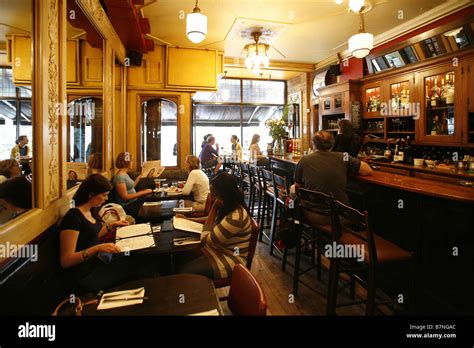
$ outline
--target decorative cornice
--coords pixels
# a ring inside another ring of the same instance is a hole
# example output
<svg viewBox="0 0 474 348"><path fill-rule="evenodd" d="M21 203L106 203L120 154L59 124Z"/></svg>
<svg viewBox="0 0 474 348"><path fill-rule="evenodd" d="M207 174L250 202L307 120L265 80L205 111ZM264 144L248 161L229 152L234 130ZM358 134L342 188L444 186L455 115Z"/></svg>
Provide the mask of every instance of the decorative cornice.
<svg viewBox="0 0 474 348"><path fill-rule="evenodd" d="M120 61L123 65L125 63L126 55L126 50L118 35L112 25L107 15L100 4L99 0L76 0L76 2L90 22L96 29L103 39L108 40L113 48L115 52L116 56Z"/></svg>

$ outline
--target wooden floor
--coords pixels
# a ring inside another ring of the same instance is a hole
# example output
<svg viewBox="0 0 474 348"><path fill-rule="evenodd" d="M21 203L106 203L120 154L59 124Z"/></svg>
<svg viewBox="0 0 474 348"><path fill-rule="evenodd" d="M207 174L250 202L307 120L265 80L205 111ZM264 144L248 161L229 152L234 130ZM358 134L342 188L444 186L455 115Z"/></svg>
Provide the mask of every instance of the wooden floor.
<svg viewBox="0 0 474 348"><path fill-rule="evenodd" d="M300 283L297 296L292 297L293 283L293 268L294 256L288 256L289 264L284 273L281 268L281 257L277 250L272 257L269 253L269 243L265 238L263 242L258 242L256 254L254 258L251 270L259 282L262 287L267 299L268 305L267 315L326 315L326 298L328 283L328 260L323 258L323 269L321 282L316 279L316 270L314 269L300 277ZM365 304L350 306L337 308L337 315L365 315ZM338 294L338 303L350 302L349 288L347 287ZM356 300L365 299L366 293L362 286L356 285ZM378 315L393 315L392 310L386 306L379 307ZM310 263L310 256L302 257L302 264L305 269ZM218 289L218 296L224 296L228 293L228 288ZM222 305L225 314L231 314L224 301ZM338 286L342 287L345 282L340 281Z"/></svg>

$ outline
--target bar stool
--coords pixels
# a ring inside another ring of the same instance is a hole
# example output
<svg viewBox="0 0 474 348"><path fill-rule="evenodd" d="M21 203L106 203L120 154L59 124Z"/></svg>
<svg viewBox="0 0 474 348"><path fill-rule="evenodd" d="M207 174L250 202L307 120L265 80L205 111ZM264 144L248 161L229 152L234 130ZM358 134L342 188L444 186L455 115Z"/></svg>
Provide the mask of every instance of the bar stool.
<svg viewBox="0 0 474 348"><path fill-rule="evenodd" d="M332 241L333 237L333 198L325 193L299 188L297 191L297 200L296 204L298 217L295 220L295 224L298 243L296 244L295 257L295 265L293 281L293 294L297 294L299 282L299 277L315 267L317 268L317 279L321 281L322 266L321 257L322 253L321 250L323 245ZM301 240L304 240L306 246L311 245L312 249L311 257L312 261L311 265L307 270L300 271L301 251ZM317 263L315 259L315 253L317 257Z"/></svg>
<svg viewBox="0 0 474 348"><path fill-rule="evenodd" d="M232 174L237 181L239 188L243 189L242 188L242 179L240 171L240 162L233 162L231 165L230 170L231 176Z"/></svg>
<svg viewBox="0 0 474 348"><path fill-rule="evenodd" d="M240 166L241 184L242 185L241 188L242 190L245 194L246 189L248 189L250 194L251 186L251 185L249 173L249 167L248 163L242 162L240 162Z"/></svg>
<svg viewBox="0 0 474 348"><path fill-rule="evenodd" d="M273 210L271 228L270 255L273 255L273 251L275 247L275 233L276 221L279 216L280 224L284 219L286 215L286 210L287 200L290 196L289 193L289 189L286 178L279 175L273 173L273 187L275 198L275 202ZM285 248L284 253L287 253L287 248Z"/></svg>
<svg viewBox="0 0 474 348"><path fill-rule="evenodd" d="M382 303L375 303L376 287L376 275L380 267L399 262L408 262L410 265L410 271L409 298L411 310L413 311L415 299L415 288L414 279L415 264L413 254L388 241L373 233L369 225L368 216L367 212L362 213L357 210L338 201L334 201L334 209L335 213L334 224L335 228L334 233L334 242L343 246L363 246L364 258L363 262L359 262L354 258L344 258L332 257L330 260L330 278L328 290L327 315L336 315L336 307L358 304L366 301L366 315L374 315L375 309L378 305L396 302L396 300L387 301ZM355 279L361 283L366 285L367 293L367 299L362 301L355 301L343 304L337 304L338 280L340 273L355 274ZM366 283L356 274L361 272L367 273L368 277Z"/></svg>
<svg viewBox="0 0 474 348"><path fill-rule="evenodd" d="M271 223L273 214L274 214L276 202L275 196L275 192L273 186L273 176L272 172L264 168L260 168L260 173L261 181L263 185L263 200L261 216L260 225L260 230L259 241L262 241L264 235L270 242L274 227ZM270 233L267 235L265 232L265 228L270 228ZM267 225L265 225L265 220L267 220Z"/></svg>
<svg viewBox="0 0 474 348"><path fill-rule="evenodd" d="M263 186L261 182L260 173L258 167L253 165L249 165L250 180L252 186L251 193L249 199L249 208L252 216L255 217L255 205L257 205L257 221L260 221L261 204L262 202Z"/></svg>

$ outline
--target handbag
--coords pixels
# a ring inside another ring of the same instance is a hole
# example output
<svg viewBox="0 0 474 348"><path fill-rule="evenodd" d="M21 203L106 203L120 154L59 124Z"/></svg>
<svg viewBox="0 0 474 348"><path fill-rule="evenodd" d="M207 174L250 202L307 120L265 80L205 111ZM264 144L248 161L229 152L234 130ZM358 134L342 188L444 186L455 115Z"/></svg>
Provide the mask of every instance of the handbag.
<svg viewBox="0 0 474 348"><path fill-rule="evenodd" d="M79 297L75 297L74 302L71 302L71 298L67 298L61 302L60 302L51 315L54 316L64 315L68 315L81 316L82 312L84 306L94 304L98 304L98 299L91 300L83 303Z"/></svg>

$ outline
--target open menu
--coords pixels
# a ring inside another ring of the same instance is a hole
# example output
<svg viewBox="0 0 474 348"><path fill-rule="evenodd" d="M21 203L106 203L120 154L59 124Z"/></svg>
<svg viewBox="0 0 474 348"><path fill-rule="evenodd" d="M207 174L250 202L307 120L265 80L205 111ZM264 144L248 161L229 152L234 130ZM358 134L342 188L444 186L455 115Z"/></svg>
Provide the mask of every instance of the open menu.
<svg viewBox="0 0 474 348"><path fill-rule="evenodd" d="M161 162L162 161L159 160L155 161L147 161L143 163L142 171L142 175L141 178L148 178L146 177L153 178L157 178L162 174L165 169L165 168L161 166Z"/></svg>
<svg viewBox="0 0 474 348"><path fill-rule="evenodd" d="M176 230L180 230L190 232L201 234L203 229L203 224L198 223L187 219L174 217L173 220L173 226Z"/></svg>
<svg viewBox="0 0 474 348"><path fill-rule="evenodd" d="M131 225L119 228L116 233L116 245L120 248L122 252L143 249L152 247L155 245L155 241L151 233L153 232L150 224L138 224L134 225Z"/></svg>

